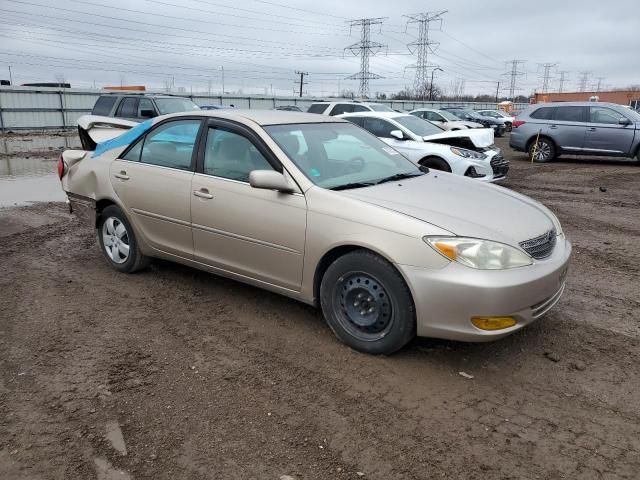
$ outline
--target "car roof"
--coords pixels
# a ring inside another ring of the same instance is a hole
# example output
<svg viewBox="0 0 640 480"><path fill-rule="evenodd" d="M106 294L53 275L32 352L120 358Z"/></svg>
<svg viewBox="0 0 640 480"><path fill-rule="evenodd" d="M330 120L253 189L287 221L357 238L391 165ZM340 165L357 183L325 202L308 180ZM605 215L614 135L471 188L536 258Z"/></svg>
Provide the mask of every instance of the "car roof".
<svg viewBox="0 0 640 480"><path fill-rule="evenodd" d="M334 117L309 113L281 110L259 110L237 109L223 109L219 110L196 110L171 114L171 116L198 116L219 118L223 119L245 121L249 120L262 126L309 123L346 123L346 121Z"/></svg>
<svg viewBox="0 0 640 480"><path fill-rule="evenodd" d="M532 104L528 107L537 107L548 106L552 107L563 106L589 106L596 105L614 107L622 107L622 105L614 103L608 102L598 102L582 101L577 102L544 102L540 103Z"/></svg>
<svg viewBox="0 0 640 480"><path fill-rule="evenodd" d="M401 113L393 111L394 112L382 111L368 111L364 112L352 112L350 113L348 112L338 116L341 117L353 116L364 117L377 117L389 119L392 119L400 117L411 116L407 113Z"/></svg>

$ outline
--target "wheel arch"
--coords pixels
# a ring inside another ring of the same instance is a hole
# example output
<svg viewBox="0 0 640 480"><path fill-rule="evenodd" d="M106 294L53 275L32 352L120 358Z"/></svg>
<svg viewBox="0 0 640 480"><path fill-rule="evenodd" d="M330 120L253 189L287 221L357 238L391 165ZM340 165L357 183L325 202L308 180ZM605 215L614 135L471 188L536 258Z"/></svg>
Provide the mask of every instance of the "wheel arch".
<svg viewBox="0 0 640 480"><path fill-rule="evenodd" d="M544 139L550 141L553 145L557 154L561 153L560 152L560 148L553 138L551 136L544 134L540 134L539 136L536 134L527 140L526 145L526 152L529 152L529 150L533 142L534 142L538 139Z"/></svg>
<svg viewBox="0 0 640 480"><path fill-rule="evenodd" d="M418 161L419 164L423 166L430 167L428 164L430 160L436 160L444 162L444 163L448 168L448 172L452 172L452 168L451 163L441 156L437 155L427 155Z"/></svg>
<svg viewBox="0 0 640 480"><path fill-rule="evenodd" d="M356 251L367 251L382 258L395 268L404 280L413 296L413 292L404 275L386 255L375 249L362 245L352 243L334 246L323 255L318 262L314 271L313 288L313 304L319 306L320 290L320 286L323 278L329 266L337 259L349 253Z"/></svg>

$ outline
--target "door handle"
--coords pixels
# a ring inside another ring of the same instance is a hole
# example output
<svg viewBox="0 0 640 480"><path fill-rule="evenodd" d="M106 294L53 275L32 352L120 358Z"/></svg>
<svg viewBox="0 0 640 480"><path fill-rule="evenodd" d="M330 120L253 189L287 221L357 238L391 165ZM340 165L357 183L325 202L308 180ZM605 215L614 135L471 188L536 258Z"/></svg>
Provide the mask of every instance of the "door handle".
<svg viewBox="0 0 640 480"><path fill-rule="evenodd" d="M115 176L115 178L122 180L129 180L130 178L126 173L126 171L121 171L113 176Z"/></svg>
<svg viewBox="0 0 640 480"><path fill-rule="evenodd" d="M194 196L205 199L213 199L214 197L207 189L203 188L204 189L197 190L193 192Z"/></svg>
<svg viewBox="0 0 640 480"><path fill-rule="evenodd" d="M559 127L556 125L552 125L551 124L550 129L556 129Z"/></svg>
<svg viewBox="0 0 640 480"><path fill-rule="evenodd" d="M594 127L590 127L592 128L588 128L588 131L592 132L596 132L594 131L598 130Z"/></svg>

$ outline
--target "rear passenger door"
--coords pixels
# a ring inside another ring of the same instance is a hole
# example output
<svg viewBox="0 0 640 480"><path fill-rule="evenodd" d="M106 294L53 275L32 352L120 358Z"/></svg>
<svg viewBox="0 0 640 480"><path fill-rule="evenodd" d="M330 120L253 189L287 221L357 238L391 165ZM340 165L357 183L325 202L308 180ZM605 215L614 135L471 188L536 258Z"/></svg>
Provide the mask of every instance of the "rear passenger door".
<svg viewBox="0 0 640 480"><path fill-rule="evenodd" d="M620 124L620 119L626 119L625 116L613 109L603 106L589 106L589 124L586 131L585 150L596 153L619 155L627 154L630 152L635 132L633 123L626 124Z"/></svg>
<svg viewBox="0 0 640 480"><path fill-rule="evenodd" d="M137 232L141 234L148 244L157 250L186 258L193 258L193 241L190 223L191 219L190 205L192 194L191 185L195 164L201 119L182 119L163 122L157 125L133 145L118 159L112 162L110 170L111 182Z"/></svg>
<svg viewBox="0 0 640 480"><path fill-rule="evenodd" d="M585 138L587 126L587 107L581 106L560 106L555 108L553 119L549 127L548 133L560 148L569 152L574 151L578 152L583 150L585 142Z"/></svg>

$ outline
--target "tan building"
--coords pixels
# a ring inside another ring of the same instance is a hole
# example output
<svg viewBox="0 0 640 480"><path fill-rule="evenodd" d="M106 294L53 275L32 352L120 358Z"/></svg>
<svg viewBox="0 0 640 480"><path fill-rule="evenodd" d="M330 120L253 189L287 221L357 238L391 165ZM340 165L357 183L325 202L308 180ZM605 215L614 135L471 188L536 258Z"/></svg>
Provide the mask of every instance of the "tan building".
<svg viewBox="0 0 640 480"><path fill-rule="evenodd" d="M622 105L633 105L633 102L640 103L640 90L622 90L618 91L582 92L552 93L535 93L531 103L561 102L578 101L588 101L593 100L593 97L598 97L597 101L614 103Z"/></svg>

